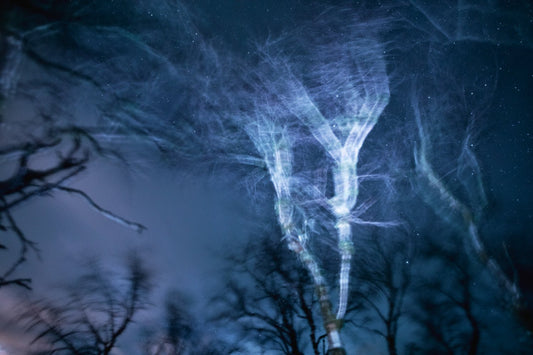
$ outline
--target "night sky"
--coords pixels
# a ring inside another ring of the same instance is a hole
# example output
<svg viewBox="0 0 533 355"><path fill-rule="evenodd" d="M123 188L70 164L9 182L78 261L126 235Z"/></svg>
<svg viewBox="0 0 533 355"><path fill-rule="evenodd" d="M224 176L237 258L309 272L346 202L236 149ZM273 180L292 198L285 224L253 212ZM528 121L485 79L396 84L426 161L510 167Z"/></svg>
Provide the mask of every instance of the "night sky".
<svg viewBox="0 0 533 355"><path fill-rule="evenodd" d="M308 246L319 262L331 290L333 309L337 307L339 261L342 248L337 245L334 197L340 187L335 179L335 160L321 142L302 95L310 99L338 137L343 137L343 122L358 122L377 97L388 96L375 124L356 155L358 198L349 215L355 252L352 259L352 277L355 284L367 254L377 237L387 251L400 242L397 255L412 268L413 281L407 295L397 343L398 354L442 354L424 337L416 302L437 279L454 290L452 271L438 265L445 250L472 269L473 312L481 327L478 354L525 354L531 342L533 315L517 315L483 259L488 255L520 290L522 310L533 310L533 6L527 1L494 1L486 6L474 1L349 1L164 1L23 1L8 1L0 7L0 65L2 90L0 100L0 183L12 177L20 155L4 153L9 146L41 139L58 127L80 127L94 137L103 153L92 148L87 168L65 184L83 191L107 211L147 227L141 234L102 215L79 196L60 191L35 196L9 211L27 238L38 243L39 255L31 251L14 276L32 278L32 291L13 285L0 287L0 354L26 354L33 335L24 331L16 316L27 302L41 298L60 299L65 286L79 275L87 259L98 258L106 268L120 272L127 252L138 251L154 278L149 305L120 339L114 354L142 354L138 340L143 325L158 324L164 317L163 302L168 290L175 289L187 295L195 322L214 338L236 343L240 335L237 325L222 326L209 318L218 310L211 300L226 293L229 266L224 256L238 254L247 242L267 235L286 250L291 227L283 226L282 194L264 151L283 149L282 143L262 143L265 127L284 127L276 135L287 134L291 149L290 203L296 206L292 222L309 232ZM389 354L385 340L363 327L346 326L341 333L348 354ZM0 272L4 273L19 251L13 231L0 231L0 242L10 248L0 251ZM31 157L31 166L42 170L59 159L53 148ZM282 354L248 336L241 353ZM482 254L471 245L468 222L477 229L484 249ZM466 330L454 341L466 343L471 331L459 322L455 327ZM426 159L437 179L429 179L421 158ZM454 354L468 353L466 348L451 342ZM426 313L438 319L443 310L432 308ZM309 345L302 345L303 354L313 353ZM6 224L7 216L2 209L0 223ZM2 207L13 197L5 194ZM375 317L363 324L374 326ZM317 322L322 325L317 305ZM529 318L529 327L520 321Z"/></svg>

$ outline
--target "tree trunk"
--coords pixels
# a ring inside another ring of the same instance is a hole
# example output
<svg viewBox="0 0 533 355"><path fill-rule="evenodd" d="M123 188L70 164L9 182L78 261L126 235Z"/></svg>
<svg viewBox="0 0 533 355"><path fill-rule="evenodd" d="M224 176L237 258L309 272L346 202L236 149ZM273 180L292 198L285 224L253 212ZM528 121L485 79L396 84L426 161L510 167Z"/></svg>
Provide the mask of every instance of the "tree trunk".
<svg viewBox="0 0 533 355"><path fill-rule="evenodd" d="M467 319L468 319L472 329L472 332L469 343L468 355L476 355L478 351L478 349L480 338L480 331L479 326L476 319L475 319L470 310L471 309L467 309Z"/></svg>
<svg viewBox="0 0 533 355"><path fill-rule="evenodd" d="M319 300L321 314L328 341L328 355L342 355L346 354L340 338L340 329L339 322L333 314L331 303L329 299L329 295L325 280L317 263L314 257L304 245L300 243L296 239L289 242L289 248L296 253L307 269L312 277L316 293Z"/></svg>
<svg viewBox="0 0 533 355"><path fill-rule="evenodd" d="M318 288L317 293L321 296L320 305L321 311L324 322L324 328L326 329L328 342L328 348L327 355L345 355L346 353L342 345L340 337L340 329L339 322L333 315L330 301L326 297L325 290Z"/></svg>
<svg viewBox="0 0 533 355"><path fill-rule="evenodd" d="M397 355L397 351L396 347L395 338L393 335L388 335L386 338L386 339L388 350L389 355Z"/></svg>

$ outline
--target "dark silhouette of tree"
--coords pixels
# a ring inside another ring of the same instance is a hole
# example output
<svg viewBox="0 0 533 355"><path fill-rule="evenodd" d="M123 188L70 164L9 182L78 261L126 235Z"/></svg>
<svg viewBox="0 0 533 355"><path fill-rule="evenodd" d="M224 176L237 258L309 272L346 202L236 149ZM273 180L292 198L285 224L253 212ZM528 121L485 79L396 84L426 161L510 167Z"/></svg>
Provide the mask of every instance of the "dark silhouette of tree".
<svg viewBox="0 0 533 355"><path fill-rule="evenodd" d="M363 243L357 253L360 261L356 266L352 275L354 286L350 296L351 302L348 312L347 324L353 325L358 329L362 329L378 335L385 340L388 353L392 355L398 355L397 338L400 320L406 316L407 311L405 304L408 292L412 284L413 270L416 265L416 256L414 252L414 247L407 237L400 238L392 233L372 234L370 241Z"/></svg>
<svg viewBox="0 0 533 355"><path fill-rule="evenodd" d="M159 345L163 348L155 350L154 354L162 353L169 354L179 354L184 353L187 347L187 343L191 340L193 321L191 316L185 308L187 305L182 301L177 293L175 292L168 295L165 304L165 311L166 323L165 336L163 342Z"/></svg>
<svg viewBox="0 0 533 355"><path fill-rule="evenodd" d="M146 228L142 225L125 219L102 207L85 192L70 185L71 180L86 170L91 158L95 154L103 155L107 153L91 135L81 128L72 126L56 127L52 125L39 137L30 137L26 142L9 144L0 147L0 160L6 164L6 169L9 173L6 178L0 181L0 249L10 252L19 244L19 253L11 253L10 257L3 260L12 260L0 276L0 286L15 285L30 289L31 278L15 277L16 270L27 258L31 251L38 253L37 243L32 238L28 238L17 223L13 213L20 205L29 203L33 199L52 195L57 192L62 192L78 196L87 202L91 207L104 216L139 232ZM15 235L16 243L9 236Z"/></svg>
<svg viewBox="0 0 533 355"><path fill-rule="evenodd" d="M282 242L278 242L266 237L246 244L246 247L228 257L230 273L220 295L213 299L213 306L216 311L215 321L226 324L234 322L241 344L245 341L251 341L265 350L277 350L284 354L298 355L306 353L320 354L320 342L324 339L319 314L317 314L318 302L310 279L306 270L291 255Z"/></svg>
<svg viewBox="0 0 533 355"><path fill-rule="evenodd" d="M104 152L95 140L83 130L76 127L66 127L49 129L41 138L34 138L24 143L7 145L0 148L0 159L12 165L10 173L8 177L0 181L0 229L5 238L11 234L15 235L20 246L20 250L17 257L0 276L0 287L12 284L30 288L30 278L17 278L13 276L18 267L26 260L28 253L32 250L38 252L36 243L26 237L23 231L17 224L12 212L20 205L28 202L37 197L50 195L55 192L61 191L80 196L102 214L139 231L143 229L142 225L128 221L99 206L90 196L81 190L69 186L68 182L87 168L91 151ZM43 167L38 168L34 167L36 160L44 155L52 161ZM0 243L0 248L5 249L15 246L10 240Z"/></svg>
<svg viewBox="0 0 533 355"><path fill-rule="evenodd" d="M123 278L113 277L109 270L103 269L96 261L90 264L86 273L81 276L65 290L65 296L51 300L43 299L28 303L20 318L29 333L34 335L33 343L40 346L39 352L43 354L88 354L100 355L109 354L117 345L118 340L133 322L136 315L148 306L148 298L151 287L151 277L142 261L138 255L132 254L127 261L126 272Z"/></svg>
<svg viewBox="0 0 533 355"><path fill-rule="evenodd" d="M478 353L481 336L480 316L474 312L475 305L480 305L481 300L475 289L483 287L483 281L479 268L466 257L449 246L441 246L434 243L426 243L423 263L429 266L432 275L423 275L417 288L412 315L413 320L420 324L420 345L417 349L437 354L467 354L472 355ZM442 274L445 273L446 277L438 278L434 274ZM411 346L413 352L416 347Z"/></svg>
<svg viewBox="0 0 533 355"><path fill-rule="evenodd" d="M3 260L2 267L5 271L0 272L0 287L13 284L30 289L30 279L26 277L15 277L16 270L26 259L30 251L38 251L34 238L28 238L17 222L13 212L19 205L28 203L36 197L47 196L60 191L79 196L92 207L105 216L139 231L145 228L141 225L127 220L103 208L85 192L70 186L69 182L87 168L95 155L115 153L103 147L103 129L78 125L72 98L78 94L75 88L82 84L90 86L103 96L107 96L101 81L95 73L80 71L76 66L88 58L79 51L73 54L72 46L81 49L85 36L76 37L73 30L82 28L95 30L98 26L93 15L99 14L101 19L113 17L106 1L94 1L89 4L83 1L31 0L12 1L8 0L0 3L0 121L2 125L0 151L0 160L2 164L2 176L0 186L0 249L8 249L11 255ZM34 111L6 111L12 102L22 102ZM17 246L10 240L10 234L14 235L20 247L20 253L11 252ZM122 15L131 10L123 1ZM33 69L38 68L37 74L25 75Z"/></svg>
<svg viewBox="0 0 533 355"><path fill-rule="evenodd" d="M164 320L162 325L146 325L142 330L142 353L148 355L177 355L196 354L219 355L231 353L234 350L223 340L218 338L209 332L205 326L197 324L199 320L194 317L191 310L194 305L191 299L181 292L174 290L167 293L164 306Z"/></svg>

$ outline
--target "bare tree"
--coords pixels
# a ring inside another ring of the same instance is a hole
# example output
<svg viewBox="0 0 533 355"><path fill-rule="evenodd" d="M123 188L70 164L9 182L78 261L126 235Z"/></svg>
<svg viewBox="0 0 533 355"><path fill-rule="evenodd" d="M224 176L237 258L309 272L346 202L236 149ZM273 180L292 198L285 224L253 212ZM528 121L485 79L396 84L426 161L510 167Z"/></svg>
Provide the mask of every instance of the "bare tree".
<svg viewBox="0 0 533 355"><path fill-rule="evenodd" d="M0 159L9 169L9 175L4 179L0 181L0 232L3 239L0 245L0 249L9 250L16 247L16 243L8 237L13 234L19 247L19 253L13 253L5 260L13 260L0 275L0 287L8 285L17 285L26 288L30 288L31 279L15 277L15 273L17 269L27 258L30 251L38 252L37 243L32 239L27 238L23 230L17 223L13 213L20 205L28 203L33 199L51 195L57 192L63 192L78 196L87 202L91 207L104 216L139 232L146 228L142 225L125 219L102 207L85 192L70 185L72 179L87 169L92 154L105 154L106 152L91 135L81 128L72 126L60 127L51 127L45 130L41 137L33 137L22 143L15 143L0 147ZM43 161L47 162L43 168Z"/></svg>
<svg viewBox="0 0 533 355"><path fill-rule="evenodd" d="M481 268L463 253L458 253L451 243L437 243L433 241L429 241L422 246L423 250L420 262L427 266L427 270L418 270L419 279L415 287L416 293L413 299L410 316L419 326L420 345L415 346L411 344L411 351L420 351L451 354L466 354L473 355L479 352L482 328L482 318L476 310L482 307L487 308L492 300L482 290L492 287L484 282ZM444 273L446 277L434 277Z"/></svg>
<svg viewBox="0 0 533 355"><path fill-rule="evenodd" d="M168 292L165 298L163 320L161 323L149 324L145 325L142 330L142 353L149 355L188 355L198 354L219 355L231 353L236 348L229 346L225 340L221 339L211 332L205 324L199 324L199 320L193 314L192 309L196 306L184 293L174 290Z"/></svg>
<svg viewBox="0 0 533 355"><path fill-rule="evenodd" d="M221 295L214 298L213 304L216 314L214 320L225 324L229 321L236 324L238 333L242 338L259 345L265 350L277 350L284 354L299 355L306 353L320 354L320 342L324 339L321 335L324 331L320 325L318 310L319 303L313 291L313 285L305 269L291 257L290 252L277 242L266 236L259 240L248 243L246 247L234 253L227 259L229 270L228 280L222 287Z"/></svg>
<svg viewBox="0 0 533 355"><path fill-rule="evenodd" d="M15 211L20 205L24 205L37 198L63 192L80 197L93 208L106 217L140 232L146 227L125 219L102 207L84 191L73 187L72 180L86 170L96 156L117 155L116 150L106 149L101 138L102 130L77 125L69 92L73 92L73 81L98 83L91 76L77 70L73 66L59 60L53 50L60 51L52 38L64 35L70 26L92 26L79 23L82 12L94 8L80 1L64 3L53 0L42 1L24 0L1 2L0 40L0 118L1 126L0 162L2 166L0 187L0 249L7 250L10 255L2 260L2 267L5 271L0 272L0 286L15 285L30 288L31 279L27 277L16 277L16 271L32 251L39 255L36 238L26 236L24 229L17 224ZM31 111L8 110L9 104L22 100ZM23 73L31 70L33 64L39 69L38 74L29 77ZM12 252L18 247L19 253Z"/></svg>
<svg viewBox="0 0 533 355"><path fill-rule="evenodd" d="M187 348L189 348L188 343L192 340L193 324L192 316L191 316L186 308L188 305L183 300L177 292L173 292L168 295L165 304L165 325L164 333L160 339L157 339L155 344L150 344L149 348L149 353L154 354L184 354Z"/></svg>
<svg viewBox="0 0 533 355"><path fill-rule="evenodd" d="M98 81L74 68L73 61L67 64L64 57L56 56L56 52L61 52L61 45L54 41L55 36L64 36L71 26L92 27L80 20L84 11L103 10L104 3L95 3L89 6L81 1L61 2L53 0L42 1L24 0L2 2L0 30L0 87L0 114L1 130L0 161L2 165L2 179L0 183L0 249L9 249L10 255L7 259L10 263L0 275L0 287L10 284L30 288L30 278L14 276L17 269L26 259L30 251L39 252L35 238L28 238L21 227L17 224L15 210L21 205L26 204L37 198L63 192L81 197L93 208L106 217L140 232L146 227L125 219L102 207L85 192L72 186L71 181L86 169L96 156L109 155L117 156L116 151L104 148L104 142L101 138L102 130L76 124L72 99L68 92L74 92L75 82L91 82L98 88ZM32 111L7 111L9 104L22 100ZM29 77L23 73L32 70L32 65L38 67L38 74ZM10 233L16 237L20 251L16 253L10 252L17 246L10 238Z"/></svg>
<svg viewBox="0 0 533 355"><path fill-rule="evenodd" d="M363 244L358 253L361 261L356 266L352 275L354 287L350 295L351 302L348 311L347 323L361 329L368 331L381 337L385 340L387 350L390 355L398 355L397 337L401 318L405 318L408 312L405 305L409 290L412 285L413 270L416 266L416 257L413 246L407 237L401 238L391 233L381 235L373 234L370 240Z"/></svg>
<svg viewBox="0 0 533 355"><path fill-rule="evenodd" d="M21 316L21 322L26 325L27 331L34 336L33 344L38 345L40 353L51 354L89 354L100 355L109 354L117 345L117 341L125 332L134 320L137 314L148 306L148 297L151 287L151 277L139 256L133 254L127 259L126 273L122 278L112 277L110 272L94 262L90 264L86 273L81 276L65 290L66 296L52 300L43 299L27 304Z"/></svg>

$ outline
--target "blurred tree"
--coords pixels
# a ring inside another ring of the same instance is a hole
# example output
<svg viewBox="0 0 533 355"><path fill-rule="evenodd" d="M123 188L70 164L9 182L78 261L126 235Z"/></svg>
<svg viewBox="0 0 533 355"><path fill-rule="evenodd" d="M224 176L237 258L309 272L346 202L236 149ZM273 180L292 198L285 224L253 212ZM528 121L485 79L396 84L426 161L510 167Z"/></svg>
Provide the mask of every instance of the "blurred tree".
<svg viewBox="0 0 533 355"><path fill-rule="evenodd" d="M65 290L67 294L62 298L57 298L53 300L42 299L28 303L20 316L21 320L26 326L29 333L34 335L33 345L38 345L38 352L42 354L88 354L100 355L109 354L117 346L117 342L134 320L137 314L148 306L148 297L151 287L151 277L142 261L138 255L132 254L127 261L126 275L121 279L112 276L110 272L95 262L90 264L86 273L81 276Z"/></svg>
<svg viewBox="0 0 533 355"><path fill-rule="evenodd" d="M415 145L411 148L414 154L414 171L413 186L438 218L447 223L454 231L462 236L457 252L466 253L472 259L484 266L505 299L509 309L529 331L533 331L533 312L529 298L503 256L507 253L491 248L491 244L501 245L503 235L491 237L484 229L488 222L487 206L492 199L494 186L488 186L484 169L494 163L489 155L481 156L484 143L481 139L481 133L493 124L494 112L498 111L497 104L504 94L499 87L506 74L502 73L502 62L507 55L502 55L500 48L517 48L520 57L531 51L533 44L533 33L528 23L532 9L528 1L475 3L475 1L447 1L437 4L413 0L402 11L410 29L403 34L412 35L412 30L424 34L416 45L430 50L411 53L425 60L416 63L416 74L406 84L405 107L410 107L407 115L413 117L412 135ZM412 21L419 15L422 21ZM413 71L414 67L403 70Z"/></svg>
<svg viewBox="0 0 533 355"><path fill-rule="evenodd" d="M509 308L529 331L533 330L533 310L526 300L516 277L502 267L502 260L498 260L488 248L481 232L485 217L484 213L488 200L479 160L473 148L476 133L475 125L485 114L493 92L482 93L481 99L468 99L459 79L444 79L449 72L436 73L414 85L428 85L427 81L431 82L431 91L438 97L433 100L424 100L416 93L423 88L416 87L412 89L410 102L418 136L419 145L414 147L415 169L414 185L424 200L433 210L436 215L456 231L462 238L457 245L470 257L480 263L491 276L505 299ZM451 144L447 141L433 140L433 136L442 135L444 131L448 137L456 136L460 144ZM492 86L496 86L496 78L492 78ZM457 126L464 127L464 131L457 130ZM436 161L445 163L437 165ZM452 135L451 130L456 130Z"/></svg>
<svg viewBox="0 0 533 355"><path fill-rule="evenodd" d="M147 1L132 2L125 0L108 1L102 0L85 1L39 0L7 1L0 3L0 107L6 107L8 103L23 99L40 112L53 110L53 114L47 113L54 121L81 125L102 143L107 142L150 142L162 152L171 151L176 156L197 156L206 144L192 123L191 109L199 103L190 98L199 94L198 87L203 85L196 71L186 66L195 66L195 58L200 52L199 40L194 40L199 31L192 23L190 13L180 2L162 0L154 3ZM89 119L80 119L79 108L85 105L87 110L96 113ZM171 96L169 92L190 92L190 95ZM161 28L165 28L168 36L160 36Z"/></svg>
<svg viewBox="0 0 533 355"><path fill-rule="evenodd" d="M218 355L231 353L233 350L225 341L208 332L204 326L199 326L198 321L193 315L191 310L195 305L181 292L175 290L167 292L165 303L163 326L151 324L145 326L142 330L142 353L148 355L190 355L195 354Z"/></svg>

